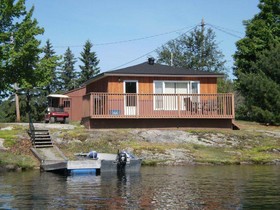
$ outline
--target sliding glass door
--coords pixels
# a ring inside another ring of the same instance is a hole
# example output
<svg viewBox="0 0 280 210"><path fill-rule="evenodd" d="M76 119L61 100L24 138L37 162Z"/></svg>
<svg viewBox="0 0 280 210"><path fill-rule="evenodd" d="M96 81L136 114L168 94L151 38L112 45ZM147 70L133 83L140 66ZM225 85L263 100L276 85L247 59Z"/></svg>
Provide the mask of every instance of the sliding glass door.
<svg viewBox="0 0 280 210"><path fill-rule="evenodd" d="M187 99L192 100L193 97L197 100L198 100L198 96L187 96L186 94L198 94L199 92L199 81L154 81L154 93L157 94L161 94L159 95L155 95L154 100L154 109L157 110L179 110L177 109L184 110L185 108L185 103ZM178 98L178 94L180 94L180 98Z"/></svg>

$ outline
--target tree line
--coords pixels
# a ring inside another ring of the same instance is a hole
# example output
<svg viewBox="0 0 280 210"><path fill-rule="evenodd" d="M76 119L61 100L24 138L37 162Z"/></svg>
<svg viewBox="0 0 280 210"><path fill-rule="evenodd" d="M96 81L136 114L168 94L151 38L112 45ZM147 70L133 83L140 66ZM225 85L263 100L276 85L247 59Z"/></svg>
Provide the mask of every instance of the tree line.
<svg viewBox="0 0 280 210"><path fill-rule="evenodd" d="M92 51L93 44L88 39L85 43L79 58L81 62L80 71L76 71L75 66L77 61L69 46L63 56L56 54L49 39L42 48L41 43L38 37L44 33L44 29L38 25L37 20L33 18L34 6L28 11L25 5L25 0L0 0L0 93L0 121L11 122L15 122L15 94L19 95L20 109L22 114L21 121L28 121L26 99L27 95L32 95L30 103L34 120L38 121L42 120L46 106L46 96L52 93L62 93L81 86L86 81L98 74L100 70L98 66L99 62L96 53Z"/></svg>
<svg viewBox="0 0 280 210"><path fill-rule="evenodd" d="M276 125L280 124L280 60L279 56L280 46L280 0L260 0L258 7L260 11L250 20L244 21L245 29L245 36L236 43L237 49L233 56L234 60L233 72L235 77L232 81L228 76L228 70L225 66L226 60L216 41L215 33L211 28L207 28L203 21L200 26L195 27L189 34L185 33L175 39L170 41L157 50L157 62L168 65L189 69L225 73L225 78L218 80L218 92L234 92L236 105L236 118L241 119ZM87 39L79 58L81 63L79 72L75 70L75 64L77 60L69 47L62 56L56 54L49 39L43 48L37 37L44 33L44 29L38 26L37 20L32 18L34 7L27 11L24 0L0 0L0 99L0 121L15 121L14 93L18 93L20 98L20 108L22 113L27 113L25 101L26 93L30 93L34 95L31 102L32 113L36 121L42 120L45 108L46 96L51 93L62 93L81 86L86 81L92 78L100 72L99 63L96 53L92 51L93 44ZM28 118L23 117L23 122Z"/></svg>

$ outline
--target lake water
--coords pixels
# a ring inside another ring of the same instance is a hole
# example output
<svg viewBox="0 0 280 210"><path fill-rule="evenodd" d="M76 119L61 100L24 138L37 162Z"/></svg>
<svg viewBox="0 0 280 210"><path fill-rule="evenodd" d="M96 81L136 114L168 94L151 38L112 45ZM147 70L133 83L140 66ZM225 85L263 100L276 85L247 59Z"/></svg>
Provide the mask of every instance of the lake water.
<svg viewBox="0 0 280 210"><path fill-rule="evenodd" d="M36 171L32 171L19 173L6 173L0 174L0 209L116 209L280 209L280 166L196 166L174 167L142 167L141 172L132 174L102 174L99 176L90 175L76 176L67 176L56 174Z"/></svg>

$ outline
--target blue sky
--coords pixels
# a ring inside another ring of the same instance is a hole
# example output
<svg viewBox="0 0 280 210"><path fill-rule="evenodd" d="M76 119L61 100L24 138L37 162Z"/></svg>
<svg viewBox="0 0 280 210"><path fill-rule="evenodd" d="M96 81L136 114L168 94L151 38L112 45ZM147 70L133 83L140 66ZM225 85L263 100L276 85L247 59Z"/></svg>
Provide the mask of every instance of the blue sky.
<svg viewBox="0 0 280 210"><path fill-rule="evenodd" d="M27 7L35 6L34 18L38 20L39 26L44 27L45 31L44 35L37 38L42 39L42 45L49 38L57 54L63 55L68 45L77 58L79 57L84 45L85 41L89 39L92 43L97 45L91 49L97 53L97 55L100 60L99 66L102 71L112 70L120 66L129 66L144 62L148 56L156 56L155 52L151 53L133 62L131 61L156 49L166 43L167 41L175 38L192 27L200 23L203 17L206 23L222 28L235 36L233 36L215 29L216 36L216 40L227 61L227 67L231 68L233 64L232 56L236 49L235 42L244 36L244 27L241 21L250 19L260 10L256 7L260 1L256 0L156 0L153 1L149 0L118 0L120 1L106 0L101 1L93 0L49 0L45 1L39 0L26 0ZM175 32L160 36L129 42L115 44L99 45L100 44L142 38L176 30L185 28L185 30Z"/></svg>

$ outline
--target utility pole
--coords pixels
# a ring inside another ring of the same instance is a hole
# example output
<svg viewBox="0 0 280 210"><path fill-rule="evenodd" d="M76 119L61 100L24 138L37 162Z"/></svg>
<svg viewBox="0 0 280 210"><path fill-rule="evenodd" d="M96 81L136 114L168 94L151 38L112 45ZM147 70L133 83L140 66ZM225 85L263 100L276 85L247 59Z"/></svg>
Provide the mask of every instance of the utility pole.
<svg viewBox="0 0 280 210"><path fill-rule="evenodd" d="M16 112L16 122L20 122L20 113L19 102L19 98L17 92L19 88L18 87L16 82L14 85L15 94L15 98ZM14 41L13 32L10 38L10 44L11 42L13 49L14 47Z"/></svg>
<svg viewBox="0 0 280 210"><path fill-rule="evenodd" d="M19 102L19 98L17 92L18 88L16 82L14 85L15 92L15 96L16 110L16 122L20 122L20 113Z"/></svg>
<svg viewBox="0 0 280 210"><path fill-rule="evenodd" d="M170 65L173 66L173 60L174 56L172 51L171 54Z"/></svg>

